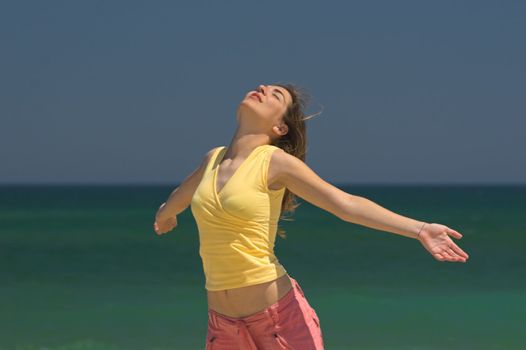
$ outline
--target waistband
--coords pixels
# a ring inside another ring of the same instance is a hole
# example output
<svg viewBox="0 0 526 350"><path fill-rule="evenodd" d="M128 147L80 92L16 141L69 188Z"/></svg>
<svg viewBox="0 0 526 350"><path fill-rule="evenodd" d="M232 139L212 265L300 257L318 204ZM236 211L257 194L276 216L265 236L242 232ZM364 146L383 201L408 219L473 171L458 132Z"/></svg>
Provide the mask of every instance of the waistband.
<svg viewBox="0 0 526 350"><path fill-rule="evenodd" d="M279 319L279 313L288 307L295 299L297 294L303 296L303 292L297 281L293 278L289 276L293 287L283 296L273 304L258 312L248 316L236 318L224 315L212 309L208 308L209 320L213 325L226 331L234 335L238 335L238 334L244 338L247 348L257 350L255 343L247 328L252 324L255 324L267 320L274 328L276 332L279 331L279 327L277 323Z"/></svg>

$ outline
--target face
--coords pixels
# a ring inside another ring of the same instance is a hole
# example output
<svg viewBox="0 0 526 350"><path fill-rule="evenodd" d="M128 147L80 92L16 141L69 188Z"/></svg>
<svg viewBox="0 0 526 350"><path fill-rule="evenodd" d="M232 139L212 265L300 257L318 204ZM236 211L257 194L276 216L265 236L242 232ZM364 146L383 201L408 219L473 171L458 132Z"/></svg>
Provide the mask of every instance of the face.
<svg viewBox="0 0 526 350"><path fill-rule="evenodd" d="M238 111L238 121L241 116L250 116L257 119L259 123L271 130L274 134L273 136L279 137L286 133L287 127L282 118L288 107L292 102L292 97L286 88L274 85L259 85L257 89L247 93L240 105Z"/></svg>

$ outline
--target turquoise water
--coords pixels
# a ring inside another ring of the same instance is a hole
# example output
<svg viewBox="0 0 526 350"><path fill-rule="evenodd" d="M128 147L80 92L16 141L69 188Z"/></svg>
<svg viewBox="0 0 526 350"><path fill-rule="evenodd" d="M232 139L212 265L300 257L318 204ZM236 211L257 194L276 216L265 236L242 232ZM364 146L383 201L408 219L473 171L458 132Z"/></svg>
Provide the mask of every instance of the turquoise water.
<svg viewBox="0 0 526 350"><path fill-rule="evenodd" d="M292 277L297 279L320 318L326 349L400 350L405 349L526 349L525 323L526 319L526 187L467 187L337 186L347 192L365 197L399 214L421 220L444 224L462 233L465 237L455 242L471 256L466 264L436 261L416 240L345 222L303 201L291 222L282 222L281 226L287 230L288 239L277 238L276 255ZM203 349L207 323L207 309L196 224L188 207L178 218L178 228L159 238L152 229L155 211L175 187L154 186L10 186L0 188L0 349Z"/></svg>

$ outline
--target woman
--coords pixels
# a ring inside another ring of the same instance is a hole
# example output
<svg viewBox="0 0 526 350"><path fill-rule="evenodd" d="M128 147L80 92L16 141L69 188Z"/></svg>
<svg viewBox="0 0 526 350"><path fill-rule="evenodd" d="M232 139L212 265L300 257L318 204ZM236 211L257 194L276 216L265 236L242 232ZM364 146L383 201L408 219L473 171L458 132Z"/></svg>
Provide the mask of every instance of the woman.
<svg viewBox="0 0 526 350"><path fill-rule="evenodd" d="M205 273L208 304L208 328L205 349L323 349L323 339L318 316L307 300L297 281L291 277L273 253L278 221L282 212L293 212L297 205L294 201L294 194L348 222L417 239L439 261L466 262L468 255L453 242L449 236L460 239L463 235L444 225L419 221L396 214L365 198L349 194L326 182L305 164L306 133L304 109L306 97L295 85L259 85L258 90L247 93L237 109L237 129L228 147L216 147L206 154L201 164L170 196L157 212L154 227L156 234L160 235L170 231L177 226L177 215L190 206L199 228L200 252Z"/></svg>

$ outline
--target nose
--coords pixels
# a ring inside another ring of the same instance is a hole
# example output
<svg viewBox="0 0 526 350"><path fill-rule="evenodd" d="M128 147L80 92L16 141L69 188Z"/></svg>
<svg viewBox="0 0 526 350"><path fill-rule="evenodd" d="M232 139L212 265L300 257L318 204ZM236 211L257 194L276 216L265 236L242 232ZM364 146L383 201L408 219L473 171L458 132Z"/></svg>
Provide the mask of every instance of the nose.
<svg viewBox="0 0 526 350"><path fill-rule="evenodd" d="M258 91L263 93L264 96L265 94L265 93L263 89L265 86L263 85L259 85L258 90Z"/></svg>

